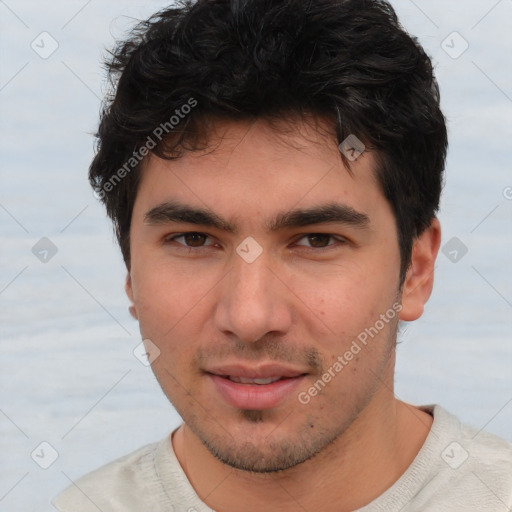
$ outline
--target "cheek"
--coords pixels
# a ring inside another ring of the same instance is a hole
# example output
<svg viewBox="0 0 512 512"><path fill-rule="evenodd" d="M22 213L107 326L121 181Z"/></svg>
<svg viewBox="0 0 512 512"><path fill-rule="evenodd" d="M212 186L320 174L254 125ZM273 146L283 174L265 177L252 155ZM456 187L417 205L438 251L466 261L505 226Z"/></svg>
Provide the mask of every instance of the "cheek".
<svg viewBox="0 0 512 512"><path fill-rule="evenodd" d="M353 326L364 325L370 321L374 321L388 308L394 297L393 291L396 283L383 279L384 272L375 273L361 265L352 264L349 268L340 268L334 271L326 272L297 272L290 282L290 287L294 293L304 304L315 317L336 333Z"/></svg>
<svg viewBox="0 0 512 512"><path fill-rule="evenodd" d="M340 356L346 354L351 361L348 368L343 371L344 376L357 370L361 366L372 365L371 360L380 358L387 349L391 330L393 326L393 320L397 315L395 290L397 283L389 278L382 279L382 275L376 276L371 272L358 274L354 272L346 275L340 275L320 281L298 282L297 286L304 285L303 289L296 288L297 295L301 294L307 307L309 321L305 326L317 341L331 364ZM351 377L356 378L355 374Z"/></svg>
<svg viewBox="0 0 512 512"><path fill-rule="evenodd" d="M174 315L184 312L202 299L221 277L211 265L207 265L198 260L194 262L183 260L166 258L165 254L156 257L149 254L145 257L141 257L132 272L132 278L135 286L137 303L143 308L152 309L156 312L163 309Z"/></svg>
<svg viewBox="0 0 512 512"><path fill-rule="evenodd" d="M171 269L168 265L155 263L151 264L148 260L144 260L145 264L139 268L134 268L132 274L132 280L134 284L134 295L142 336L154 340L160 345L165 342L165 347L172 343L172 339L179 339L179 333L185 332L187 338L193 340L203 322L198 321L198 317L204 309L205 299L214 286L216 281L211 273L204 273L196 272L192 275L188 272L181 271L175 266Z"/></svg>

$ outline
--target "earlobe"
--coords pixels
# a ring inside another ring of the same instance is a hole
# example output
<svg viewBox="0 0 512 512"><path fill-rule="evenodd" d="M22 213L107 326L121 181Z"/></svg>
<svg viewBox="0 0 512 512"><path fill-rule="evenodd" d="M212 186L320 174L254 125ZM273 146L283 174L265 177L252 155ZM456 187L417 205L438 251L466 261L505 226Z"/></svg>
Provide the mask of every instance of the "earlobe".
<svg viewBox="0 0 512 512"><path fill-rule="evenodd" d="M129 307L129 311L132 317L137 320L138 316L135 304L134 296L133 291L132 281L131 277L130 272L128 272L126 277L125 286L125 291L131 303Z"/></svg>
<svg viewBox="0 0 512 512"><path fill-rule="evenodd" d="M423 314L424 306L431 294L433 286L434 276L434 267L441 240L441 231L440 224L437 218L434 218L430 226L419 237L414 240L411 261L402 289L402 309L399 316L402 321L412 321L417 319Z"/></svg>

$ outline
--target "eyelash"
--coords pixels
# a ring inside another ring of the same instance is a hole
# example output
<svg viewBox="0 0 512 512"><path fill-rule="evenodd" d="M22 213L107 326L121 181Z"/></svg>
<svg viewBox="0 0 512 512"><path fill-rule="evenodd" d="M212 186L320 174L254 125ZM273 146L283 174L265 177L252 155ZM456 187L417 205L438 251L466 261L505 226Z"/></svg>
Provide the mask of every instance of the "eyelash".
<svg viewBox="0 0 512 512"><path fill-rule="evenodd" d="M307 233L296 240L296 242L312 236L327 236L337 242L336 244L330 244L324 247L312 247L301 245L299 246L311 251L319 252L320 251L328 251L347 244L347 240L342 237L338 237L329 233L316 233ZM205 233L192 231L193 232L186 232L171 236L167 236L164 240L164 244L169 244L187 235L199 235L211 238L210 236ZM178 247L179 250L184 250L188 252L192 252L214 246L215 244L206 245L195 247L190 246L177 242L182 247Z"/></svg>

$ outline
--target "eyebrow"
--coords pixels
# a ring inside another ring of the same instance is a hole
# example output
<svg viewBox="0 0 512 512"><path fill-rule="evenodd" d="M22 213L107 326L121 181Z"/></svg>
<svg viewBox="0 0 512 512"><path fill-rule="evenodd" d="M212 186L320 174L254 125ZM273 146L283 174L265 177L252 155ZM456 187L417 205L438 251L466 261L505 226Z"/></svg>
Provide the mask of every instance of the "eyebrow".
<svg viewBox="0 0 512 512"><path fill-rule="evenodd" d="M368 229L371 223L368 215L358 211L350 206L339 203L332 202L323 205L277 213L276 217L265 224L268 231L276 231L288 228L297 228L315 224L338 223L361 229ZM187 205L177 201L166 201L147 211L144 216L144 223L149 226L161 225L176 222L193 224L211 227L234 234L238 233L238 227L228 220L224 219L208 208L200 208Z"/></svg>

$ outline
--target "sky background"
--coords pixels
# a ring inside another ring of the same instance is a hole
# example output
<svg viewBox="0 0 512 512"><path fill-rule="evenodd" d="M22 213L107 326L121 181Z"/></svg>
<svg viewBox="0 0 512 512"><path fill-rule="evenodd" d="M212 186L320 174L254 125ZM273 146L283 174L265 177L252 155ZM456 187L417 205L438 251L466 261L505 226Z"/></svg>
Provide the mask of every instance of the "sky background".
<svg viewBox="0 0 512 512"><path fill-rule="evenodd" d="M140 342L138 324L128 315L128 302L123 292L124 266L108 220L87 184L87 169L94 152L93 138L105 85L101 61L106 49L134 22L169 4L163 1L93 0L44 1L0 0L0 235L3 242L0 249L0 445L0 512L53 511L48 500L80 475L145 444L161 439L181 421L162 393L151 372L132 353ZM512 174L511 170L512 110L512 36L512 0L402 0L392 1L406 30L417 36L435 62L450 139L445 188L439 216L443 227L443 250L437 259L435 290L421 320L408 324L397 351L396 392L401 399L417 404L438 403L477 428L484 428L512 441ZM49 250L46 262L37 257L37 243Z"/></svg>

